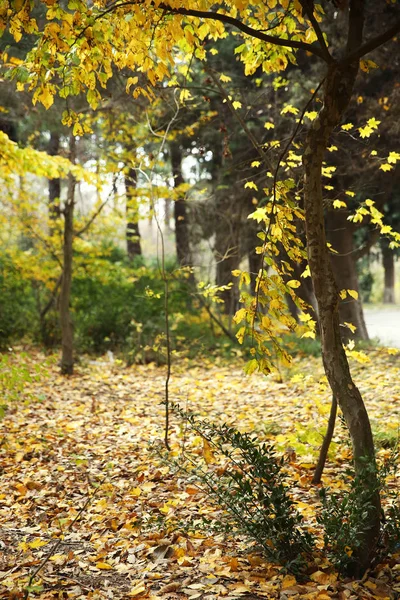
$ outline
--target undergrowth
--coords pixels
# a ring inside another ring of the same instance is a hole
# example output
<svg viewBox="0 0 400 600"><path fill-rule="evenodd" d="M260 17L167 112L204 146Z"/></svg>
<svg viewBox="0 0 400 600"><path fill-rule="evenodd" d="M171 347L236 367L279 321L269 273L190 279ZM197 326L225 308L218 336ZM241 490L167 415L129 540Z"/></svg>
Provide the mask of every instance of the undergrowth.
<svg viewBox="0 0 400 600"><path fill-rule="evenodd" d="M206 420L201 420L173 404L172 409L184 422L187 428L203 439L203 462L183 448L181 459L175 461L177 469L185 471L191 481L205 491L210 500L222 508L224 516L223 523L216 523L219 530L241 533L255 544L268 559L283 566L286 571L301 576L312 561L317 539L308 528L292 497L289 479L285 467L285 458L277 454L273 445L261 442L256 434L242 433L225 424L216 425ZM331 564L342 574L354 572L357 554L362 544L363 534L369 527L374 509L373 496L378 490L385 508L380 535L376 548L371 549L371 561L376 560L400 549L400 498L396 483L399 464L399 454L395 449L379 467L377 488L365 487L365 481L376 480L369 471L377 468L366 461L364 470L356 476L350 468L345 474L346 485L338 491L323 487L320 491L321 506L317 515L317 521L323 529L324 553Z"/></svg>

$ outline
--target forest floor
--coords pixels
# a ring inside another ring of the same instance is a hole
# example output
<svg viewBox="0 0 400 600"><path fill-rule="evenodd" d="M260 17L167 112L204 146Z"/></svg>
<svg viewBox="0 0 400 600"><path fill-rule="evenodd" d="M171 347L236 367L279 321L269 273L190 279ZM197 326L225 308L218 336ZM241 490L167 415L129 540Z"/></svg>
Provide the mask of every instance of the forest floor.
<svg viewBox="0 0 400 600"><path fill-rule="evenodd" d="M110 599L133 598L194 599L278 598L282 600L400 598L400 555L395 555L376 566L360 581L340 578L326 559L315 562L302 582L271 564L241 535L215 534L189 526L193 519L222 516L205 492L198 488L168 459L163 446L165 368L152 365L126 367L118 362L82 360L72 377L61 377L56 363L35 352L24 358L16 353L13 364L24 363L30 371L41 373L8 408L0 424L0 598L24 598L30 581L29 596L40 600L67 598ZM308 357L295 359L293 365L270 377L243 375L242 364L199 359L197 364L177 358L170 384L170 399L216 423L227 422L275 443L278 450L286 454L293 497L310 527L315 527L315 513L319 505L318 487L311 485L313 469L329 412L330 397L319 359ZM380 448L380 457L390 452L385 446L398 436L400 396L400 357L377 348L369 353L370 362L353 363L354 377L363 394ZM339 420L333 451L324 475L324 483L334 488L343 488L342 475L350 460L350 443ZM175 414L171 419L171 457L178 462L183 443L189 444L190 433ZM190 444L200 463L205 456L201 437L191 436Z"/></svg>

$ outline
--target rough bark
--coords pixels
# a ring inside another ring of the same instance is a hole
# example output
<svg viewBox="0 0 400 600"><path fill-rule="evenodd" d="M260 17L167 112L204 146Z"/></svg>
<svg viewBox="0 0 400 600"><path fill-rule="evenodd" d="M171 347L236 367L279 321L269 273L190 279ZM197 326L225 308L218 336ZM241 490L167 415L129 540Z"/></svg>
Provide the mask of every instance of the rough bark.
<svg viewBox="0 0 400 600"><path fill-rule="evenodd" d="M126 218L127 222L126 229L127 254L130 261L134 260L135 257L142 255L141 243L139 227L139 213L136 195L137 179L137 174L135 168L130 168L125 176L126 208Z"/></svg>
<svg viewBox="0 0 400 600"><path fill-rule="evenodd" d="M48 205L50 222L54 221L59 218L61 213L60 210L61 182L61 178L56 178L52 179L49 179L48 186L49 203ZM52 156L58 156L60 149L60 134L52 131L50 137L48 148L48 154ZM53 224L51 224L51 229L53 229Z"/></svg>
<svg viewBox="0 0 400 600"><path fill-rule="evenodd" d="M73 223L75 199L75 180L73 176L69 174L67 197L63 211L64 222L63 245L63 267L59 306L60 322L61 326L62 342L61 373L69 375L73 373L74 360L73 351L73 327L70 309L70 302L72 278L73 248ZM70 143L70 158L71 162L75 162L75 138L71 134Z"/></svg>
<svg viewBox="0 0 400 600"><path fill-rule="evenodd" d="M187 205L186 201L183 195L175 199L174 206L175 235L177 259L180 266L190 266L193 264L189 239L189 227ZM170 142L170 153L172 172L175 188L184 183L182 171L182 152L178 142Z"/></svg>
<svg viewBox="0 0 400 600"><path fill-rule="evenodd" d="M343 66L331 65L328 70L325 82L323 108L307 134L303 155L305 212L308 259L318 306L323 362L326 375L333 393L343 413L351 436L356 473L370 498L374 508L370 517L369 527L362 533L361 543L354 555L353 574L357 575L365 571L368 567L375 550L380 530L380 501L377 482L372 469L367 478L365 472L365 461L369 462L373 469L375 464L374 444L368 415L360 393L352 380L346 355L342 345L339 317L339 291L334 278L330 254L327 245L324 220L322 176L322 166L329 138L333 129L340 121L342 115L347 106L352 93L358 65Z"/></svg>
<svg viewBox="0 0 400 600"><path fill-rule="evenodd" d="M383 303L395 303L395 270L394 253L392 249L390 249L386 243L382 243L382 262L384 270L384 284Z"/></svg>
<svg viewBox="0 0 400 600"><path fill-rule="evenodd" d="M340 210L330 210L327 214L327 236L335 252L331 253L331 258L334 275L339 290L347 289L354 290L359 293L359 288L358 277L355 254L353 231L347 220L347 212ZM369 339L364 317L361 299L359 294L359 298L355 299L348 295L344 299L339 301L339 312L341 327L342 339L345 343L351 338L367 340ZM355 326L357 330L353 333L344 323L349 323Z"/></svg>

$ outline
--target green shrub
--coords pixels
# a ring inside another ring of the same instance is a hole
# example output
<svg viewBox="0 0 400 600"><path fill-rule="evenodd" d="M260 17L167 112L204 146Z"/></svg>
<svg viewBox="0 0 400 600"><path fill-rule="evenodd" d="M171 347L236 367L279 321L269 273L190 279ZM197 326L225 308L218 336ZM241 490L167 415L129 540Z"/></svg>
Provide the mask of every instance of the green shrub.
<svg viewBox="0 0 400 600"><path fill-rule="evenodd" d="M276 454L272 445L259 442L256 436L242 433L227 425L216 426L206 421L199 421L191 414L183 411L175 404L173 408L188 424L189 428L193 430L205 440L207 447L228 461L222 469L201 468L198 459L193 459L185 452L187 472L196 479L218 505L226 511L226 523L231 532L236 530L246 536L256 544L269 559L284 566L290 572L299 573L305 568L314 544L313 536L306 528L301 515L296 509L287 486L287 480L284 470L285 460Z"/></svg>
<svg viewBox="0 0 400 600"><path fill-rule="evenodd" d="M36 317L36 307L34 293L30 282L24 279L16 266L11 259L6 254L0 255L0 348L4 349L11 345L15 341L29 334L33 335L35 329Z"/></svg>
<svg viewBox="0 0 400 600"><path fill-rule="evenodd" d="M164 284L157 269L151 269L147 267L130 268L126 263L120 262L113 263L104 259L90 267L90 271L79 269L74 278L72 289L72 301L75 335L78 351L102 353L109 349L123 350L131 362L146 361L146 351L151 360L157 352L161 355L160 336L165 330L164 293ZM188 294L181 280L171 277L169 287L169 307L171 324L175 316L184 312L190 315L191 311L187 305Z"/></svg>
<svg viewBox="0 0 400 600"><path fill-rule="evenodd" d="M45 362L30 364L28 355L25 353L19 353L16 359L11 352L0 356L0 395L1 399L0 410L0 418L2 418L10 405L18 401L25 400L32 400L31 394L26 391L26 385L35 381L42 381L47 374L47 369L48 363Z"/></svg>
<svg viewBox="0 0 400 600"><path fill-rule="evenodd" d="M347 489L336 492L324 488L320 492L322 507L317 521L324 527L324 543L327 556L341 573L350 573L355 571L357 564L354 558L363 538L363 532L368 530L371 520L371 515L374 511L373 498L377 488L370 487L369 489L365 487L365 480L375 481L372 471L377 467L366 462L365 466L360 474L355 476L350 470L347 474L352 485ZM391 552L400 550L400 498L396 477L399 466L399 455L397 450L392 452L386 462L378 467L378 487L383 507L380 540L377 547L372 550L372 558L380 558ZM396 485L389 485L388 480L391 476Z"/></svg>

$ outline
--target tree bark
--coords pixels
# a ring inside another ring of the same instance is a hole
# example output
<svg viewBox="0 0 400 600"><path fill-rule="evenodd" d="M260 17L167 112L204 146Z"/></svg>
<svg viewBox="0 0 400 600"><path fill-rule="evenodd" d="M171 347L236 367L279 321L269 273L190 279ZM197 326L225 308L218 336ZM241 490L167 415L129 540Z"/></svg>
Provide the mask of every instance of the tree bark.
<svg viewBox="0 0 400 600"><path fill-rule="evenodd" d="M64 221L63 250L63 267L59 306L60 322L61 326L62 340L61 374L72 375L74 366L73 345L73 327L70 310L70 302L72 278L73 248L73 225L75 198L75 189L76 181L71 173L68 179L68 186L67 197L63 211ZM71 134L70 141L70 158L71 162L75 162L75 137Z"/></svg>
<svg viewBox="0 0 400 600"><path fill-rule="evenodd" d="M354 290L359 294L359 287L354 245L353 238L353 230L347 220L347 212L333 209L327 212L327 237L335 252L331 252L331 258L334 275L339 290L347 289ZM366 340L370 339L369 338L364 318L361 298L355 299L348 295L344 299L339 301L339 311L342 339L345 343L351 338ZM353 333L344 323L349 323L355 326L357 330Z"/></svg>
<svg viewBox="0 0 400 600"><path fill-rule="evenodd" d="M192 266L193 262L190 248L189 233L189 228L187 204L183 194L175 199L174 206L175 235L177 259L180 266ZM170 143L170 153L172 172L175 188L184 183L182 171L182 152L178 142L175 141Z"/></svg>
<svg viewBox="0 0 400 600"><path fill-rule="evenodd" d="M137 171L133 168L129 168L128 173L125 174L126 209L126 217L127 221L126 232L126 238L128 259L131 261L136 257L142 255L141 242L139 227L139 213L136 195L137 179Z"/></svg>
<svg viewBox="0 0 400 600"><path fill-rule="evenodd" d="M329 138L334 127L338 125L351 97L359 64L342 67L335 64L329 67L325 82L323 108L310 128L306 138L303 157L306 232L308 259L318 306L323 362L326 375L333 393L343 413L351 436L356 474L373 506L370 516L370 522L361 535L360 546L355 550L351 574L358 575L367 569L375 550L380 530L380 501L376 474L374 444L368 415L360 393L352 380L346 355L342 345L339 317L339 292L334 276L326 238L323 205L322 166ZM366 460L371 468L366 476Z"/></svg>
<svg viewBox="0 0 400 600"><path fill-rule="evenodd" d="M384 270L384 284L383 303L395 303L395 270L394 253L392 249L390 249L387 243L383 242L381 245L382 251L382 262Z"/></svg>
<svg viewBox="0 0 400 600"><path fill-rule="evenodd" d="M61 178L55 178L53 179L49 179L48 185L49 205L48 204L50 221L50 229L53 230L54 221L59 218L61 213L60 210ZM60 134L51 130L48 148L48 155L55 156L59 155L60 147Z"/></svg>

